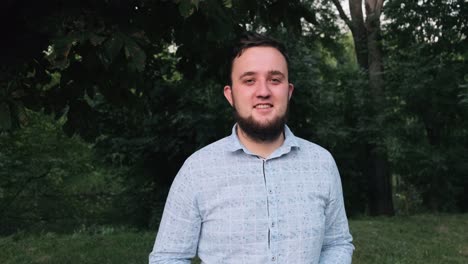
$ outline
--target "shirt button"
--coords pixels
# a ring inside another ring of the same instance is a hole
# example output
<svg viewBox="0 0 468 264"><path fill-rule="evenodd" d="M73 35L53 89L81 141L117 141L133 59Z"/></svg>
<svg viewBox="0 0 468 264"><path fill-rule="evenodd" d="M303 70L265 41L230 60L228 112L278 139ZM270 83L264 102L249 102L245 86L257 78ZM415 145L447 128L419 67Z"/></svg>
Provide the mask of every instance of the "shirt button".
<svg viewBox="0 0 468 264"><path fill-rule="evenodd" d="M271 259L271 261L275 262L274 261L276 260L276 257L274 255Z"/></svg>
<svg viewBox="0 0 468 264"><path fill-rule="evenodd" d="M271 227L275 227L275 222L272 222Z"/></svg>
<svg viewBox="0 0 468 264"><path fill-rule="evenodd" d="M271 194L274 192L270 189L269 192Z"/></svg>

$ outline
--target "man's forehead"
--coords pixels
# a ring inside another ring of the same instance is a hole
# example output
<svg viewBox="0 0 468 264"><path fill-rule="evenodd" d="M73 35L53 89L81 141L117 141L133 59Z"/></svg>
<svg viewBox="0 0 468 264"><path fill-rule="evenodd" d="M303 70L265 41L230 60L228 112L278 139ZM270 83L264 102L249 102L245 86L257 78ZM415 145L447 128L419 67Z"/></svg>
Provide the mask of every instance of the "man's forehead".
<svg viewBox="0 0 468 264"><path fill-rule="evenodd" d="M264 47L254 47L246 50L239 56L234 59L232 63L234 68L240 64L244 67L251 66L251 67L260 66L264 68L268 68L268 70L280 70L283 68L287 68L287 62L284 56L279 51L274 48Z"/></svg>

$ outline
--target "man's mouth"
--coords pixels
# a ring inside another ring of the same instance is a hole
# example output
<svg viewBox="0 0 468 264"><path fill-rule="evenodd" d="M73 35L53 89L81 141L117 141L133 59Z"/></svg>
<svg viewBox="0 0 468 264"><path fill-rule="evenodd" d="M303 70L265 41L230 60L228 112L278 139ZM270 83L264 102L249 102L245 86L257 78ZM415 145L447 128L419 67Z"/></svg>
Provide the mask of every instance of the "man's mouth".
<svg viewBox="0 0 468 264"><path fill-rule="evenodd" d="M273 105L269 104L258 104L254 106L254 108L261 109L265 109L273 107Z"/></svg>

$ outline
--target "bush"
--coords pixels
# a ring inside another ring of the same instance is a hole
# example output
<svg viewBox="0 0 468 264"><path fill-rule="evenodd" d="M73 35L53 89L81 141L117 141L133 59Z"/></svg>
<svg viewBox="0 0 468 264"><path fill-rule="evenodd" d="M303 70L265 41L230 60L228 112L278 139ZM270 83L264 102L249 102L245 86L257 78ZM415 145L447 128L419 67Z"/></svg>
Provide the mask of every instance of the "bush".
<svg viewBox="0 0 468 264"><path fill-rule="evenodd" d="M114 199L121 190L118 178L122 170L109 169L97 162L92 145L85 142L76 136L68 137L62 132L63 119L55 120L51 117L37 112L27 111L28 123L22 129L0 135L0 223L0 234L7 234L22 229L32 230L47 229L58 231L70 230L77 226L84 224L104 222L112 215L112 204Z"/></svg>

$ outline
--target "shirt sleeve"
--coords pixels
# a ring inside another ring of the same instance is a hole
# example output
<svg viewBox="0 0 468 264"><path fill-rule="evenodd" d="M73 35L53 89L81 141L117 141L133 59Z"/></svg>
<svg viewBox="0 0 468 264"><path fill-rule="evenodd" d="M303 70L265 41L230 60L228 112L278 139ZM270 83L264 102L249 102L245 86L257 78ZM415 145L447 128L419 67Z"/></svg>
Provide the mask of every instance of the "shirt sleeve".
<svg viewBox="0 0 468 264"><path fill-rule="evenodd" d="M196 254L201 226L201 219L195 197L196 190L193 185L193 181L190 175L191 169L187 161L182 167L172 183L166 203L156 239L153 249L149 256L149 264L189 264L191 260Z"/></svg>
<svg viewBox="0 0 468 264"><path fill-rule="evenodd" d="M352 261L352 255L354 248L352 241L352 237L349 231L348 223L345 210L341 182L339 173L333 158L330 156L329 170L332 178L330 188L330 199L325 210L325 234L319 262L321 264L350 264Z"/></svg>

